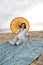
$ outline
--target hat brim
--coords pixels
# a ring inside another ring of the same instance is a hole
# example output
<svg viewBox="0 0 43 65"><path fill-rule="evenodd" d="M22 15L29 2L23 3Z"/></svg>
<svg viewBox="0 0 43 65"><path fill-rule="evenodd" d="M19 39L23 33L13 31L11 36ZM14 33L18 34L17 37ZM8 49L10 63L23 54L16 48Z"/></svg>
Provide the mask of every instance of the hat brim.
<svg viewBox="0 0 43 65"><path fill-rule="evenodd" d="M18 18L15 18L11 21L10 26L11 31L15 34L17 33L19 26L20 25L23 23L27 24L26 25L26 29L28 29L29 31L30 27L29 20L28 22L25 18L21 17L16 17Z"/></svg>

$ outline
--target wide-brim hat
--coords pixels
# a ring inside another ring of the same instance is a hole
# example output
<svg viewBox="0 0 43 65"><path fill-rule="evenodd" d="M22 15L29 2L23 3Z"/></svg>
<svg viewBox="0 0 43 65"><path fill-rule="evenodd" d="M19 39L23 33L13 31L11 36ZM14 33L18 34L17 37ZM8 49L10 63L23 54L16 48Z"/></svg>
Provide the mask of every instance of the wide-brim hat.
<svg viewBox="0 0 43 65"><path fill-rule="evenodd" d="M11 31L15 34L16 34L19 28L19 24L20 25L23 23L27 24L26 25L26 29L30 30L28 29L30 29L30 25L28 20L22 17L19 17L15 18L11 21L10 26Z"/></svg>

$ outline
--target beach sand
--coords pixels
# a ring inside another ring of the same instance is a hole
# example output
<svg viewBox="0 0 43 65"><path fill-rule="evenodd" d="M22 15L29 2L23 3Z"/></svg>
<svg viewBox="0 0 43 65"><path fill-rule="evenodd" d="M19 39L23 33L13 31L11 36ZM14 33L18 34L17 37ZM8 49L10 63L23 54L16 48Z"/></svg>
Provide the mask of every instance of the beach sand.
<svg viewBox="0 0 43 65"><path fill-rule="evenodd" d="M32 39L32 38L41 39L43 40L43 31L29 31L29 38ZM7 41L11 39L15 36L13 33L0 33L0 42Z"/></svg>
<svg viewBox="0 0 43 65"><path fill-rule="evenodd" d="M43 40L43 31L29 31L29 38L31 39L36 38L34 39L39 39ZM0 33L0 42L7 41L11 40L15 35L12 33ZM41 54L37 59L33 61L31 65L43 65L43 53L41 53Z"/></svg>
<svg viewBox="0 0 43 65"><path fill-rule="evenodd" d="M32 62L33 63L29 65L43 65L43 52L42 52L37 59L36 59Z"/></svg>

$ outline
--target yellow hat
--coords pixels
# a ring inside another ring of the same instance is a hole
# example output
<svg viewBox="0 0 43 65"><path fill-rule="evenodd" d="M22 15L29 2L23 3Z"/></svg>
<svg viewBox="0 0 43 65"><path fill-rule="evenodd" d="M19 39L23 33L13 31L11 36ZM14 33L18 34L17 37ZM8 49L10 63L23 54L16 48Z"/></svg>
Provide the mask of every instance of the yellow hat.
<svg viewBox="0 0 43 65"><path fill-rule="evenodd" d="M23 23L27 24L26 25L26 27L29 31L30 26L29 22L24 18L22 17L19 17L15 18L11 21L10 26L10 28L15 35L18 30L19 26L20 25Z"/></svg>

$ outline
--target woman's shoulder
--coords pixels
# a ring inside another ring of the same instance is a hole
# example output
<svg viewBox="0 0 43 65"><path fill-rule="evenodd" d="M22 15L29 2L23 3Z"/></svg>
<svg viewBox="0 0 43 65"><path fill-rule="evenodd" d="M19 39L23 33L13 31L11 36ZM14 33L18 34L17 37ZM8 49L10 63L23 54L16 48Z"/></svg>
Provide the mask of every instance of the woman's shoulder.
<svg viewBox="0 0 43 65"><path fill-rule="evenodd" d="M26 28L25 31L26 33L29 32Z"/></svg>
<svg viewBox="0 0 43 65"><path fill-rule="evenodd" d="M27 31L29 30L25 29L23 30Z"/></svg>

